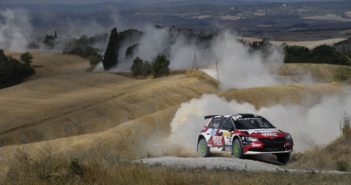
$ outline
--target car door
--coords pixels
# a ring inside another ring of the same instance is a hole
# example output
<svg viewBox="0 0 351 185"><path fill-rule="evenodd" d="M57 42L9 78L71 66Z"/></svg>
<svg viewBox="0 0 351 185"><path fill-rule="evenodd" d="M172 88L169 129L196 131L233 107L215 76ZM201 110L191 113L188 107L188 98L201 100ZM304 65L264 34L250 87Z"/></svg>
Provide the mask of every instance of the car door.
<svg viewBox="0 0 351 185"><path fill-rule="evenodd" d="M214 147L223 147L224 145L224 140L223 136L219 134L220 123L221 123L223 117L214 117L211 122L207 131L210 136L209 144L213 146Z"/></svg>
<svg viewBox="0 0 351 185"><path fill-rule="evenodd" d="M235 128L233 120L231 117L224 117L222 120L221 124L220 122L219 135L223 136L224 141L225 149L230 149L230 148L232 144L232 130L233 132Z"/></svg>

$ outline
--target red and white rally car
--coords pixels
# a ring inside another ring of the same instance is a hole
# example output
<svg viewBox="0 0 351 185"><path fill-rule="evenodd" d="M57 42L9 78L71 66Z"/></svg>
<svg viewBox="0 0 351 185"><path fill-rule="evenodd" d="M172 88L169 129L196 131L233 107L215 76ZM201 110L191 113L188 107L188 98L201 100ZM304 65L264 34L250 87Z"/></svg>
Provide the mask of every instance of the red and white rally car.
<svg viewBox="0 0 351 185"><path fill-rule="evenodd" d="M201 131L198 137L197 151L201 157L207 157L212 152L231 152L233 157L242 158L246 155L269 154L274 154L277 156L277 160L282 163L288 163L290 156L290 154L293 150L293 141L291 135L277 129L267 120L261 116L250 114L237 114L235 115L213 115L205 116L204 118L209 121Z"/></svg>

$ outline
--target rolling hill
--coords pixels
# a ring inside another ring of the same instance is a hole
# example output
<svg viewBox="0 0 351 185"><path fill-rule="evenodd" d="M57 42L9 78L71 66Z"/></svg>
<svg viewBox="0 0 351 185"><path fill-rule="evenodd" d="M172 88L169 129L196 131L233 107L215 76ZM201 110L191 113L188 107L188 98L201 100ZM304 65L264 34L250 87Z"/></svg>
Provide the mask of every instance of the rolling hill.
<svg viewBox="0 0 351 185"><path fill-rule="evenodd" d="M181 104L204 94L216 94L230 100L234 99L240 102L249 102L257 107L268 106L276 104L299 104L307 98L313 97L311 103L326 95L340 92L343 88L336 83L304 84L279 85L275 86L243 89L236 89L220 92L211 78L202 73L198 74L191 73L177 74L166 77L154 79L145 79L139 80L111 73L100 73L86 72L89 66L87 62L78 57L66 55L34 53L34 65L43 65L37 76L27 82L8 88L0 90L0 141L2 148L0 148L0 169L5 171L15 153L19 150L29 151L34 153L50 149L58 155L63 155L93 158L112 155L117 155L124 158L137 158L149 156L147 140L154 139L158 140L166 138L170 132L170 124L175 113ZM174 148L173 153L183 153Z"/></svg>

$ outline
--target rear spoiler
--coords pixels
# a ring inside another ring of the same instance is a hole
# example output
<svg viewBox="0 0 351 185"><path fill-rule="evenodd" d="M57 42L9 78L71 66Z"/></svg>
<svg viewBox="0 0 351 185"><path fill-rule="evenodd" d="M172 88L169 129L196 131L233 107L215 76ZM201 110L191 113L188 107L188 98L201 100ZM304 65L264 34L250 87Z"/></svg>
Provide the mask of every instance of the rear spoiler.
<svg viewBox="0 0 351 185"><path fill-rule="evenodd" d="M218 116L220 115L208 115L204 116L204 118L205 120L210 119L214 117Z"/></svg>

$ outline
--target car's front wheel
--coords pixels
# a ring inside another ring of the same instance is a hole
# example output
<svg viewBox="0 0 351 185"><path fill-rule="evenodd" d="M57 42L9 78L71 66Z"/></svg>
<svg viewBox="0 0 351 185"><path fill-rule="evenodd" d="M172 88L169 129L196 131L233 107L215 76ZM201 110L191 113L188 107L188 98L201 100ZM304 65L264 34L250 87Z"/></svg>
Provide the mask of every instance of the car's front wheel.
<svg viewBox="0 0 351 185"><path fill-rule="evenodd" d="M281 163L285 164L289 161L290 157L290 153L280 153L282 154L277 154L277 160Z"/></svg>
<svg viewBox="0 0 351 185"><path fill-rule="evenodd" d="M198 143L197 150L201 158L202 157L208 157L210 152L209 147L208 147L205 139L203 138L201 138Z"/></svg>
<svg viewBox="0 0 351 185"><path fill-rule="evenodd" d="M242 159L244 155L243 156L243 151L241 143L239 139L235 139L232 144L232 155L233 157Z"/></svg>

